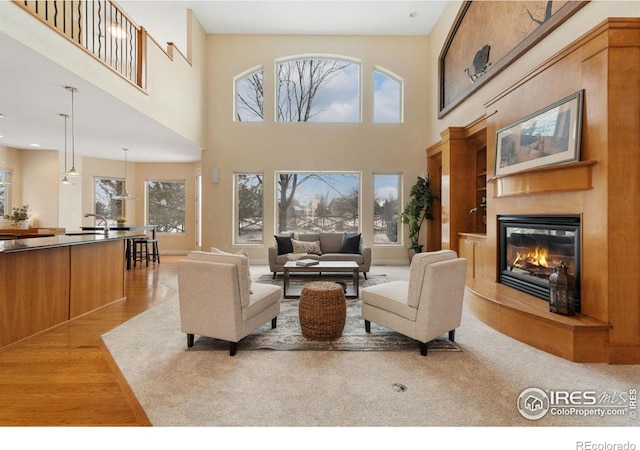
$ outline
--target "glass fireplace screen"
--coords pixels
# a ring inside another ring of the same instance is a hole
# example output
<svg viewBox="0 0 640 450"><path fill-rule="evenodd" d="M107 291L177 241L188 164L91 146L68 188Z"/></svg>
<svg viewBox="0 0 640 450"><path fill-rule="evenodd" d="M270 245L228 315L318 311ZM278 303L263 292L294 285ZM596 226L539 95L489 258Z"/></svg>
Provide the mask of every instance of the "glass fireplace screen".
<svg viewBox="0 0 640 450"><path fill-rule="evenodd" d="M579 298L579 244L580 220L578 216L512 216L508 217L500 216L499 221L500 227L500 282L546 300L549 300L549 277L560 264L564 263L569 274L573 276L576 282L576 298Z"/></svg>

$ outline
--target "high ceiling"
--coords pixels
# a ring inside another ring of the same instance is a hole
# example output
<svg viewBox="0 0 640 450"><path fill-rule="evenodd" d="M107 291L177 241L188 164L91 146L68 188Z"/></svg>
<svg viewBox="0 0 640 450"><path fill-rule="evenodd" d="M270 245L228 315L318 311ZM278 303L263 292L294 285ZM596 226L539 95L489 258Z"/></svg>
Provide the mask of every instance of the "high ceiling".
<svg viewBox="0 0 640 450"><path fill-rule="evenodd" d="M75 95L75 154L81 156L91 156L108 159L124 159L122 148L129 148L128 161L153 162L192 162L200 159L200 149L191 142L19 43L0 33L0 115L0 145L27 150L48 149L64 150L64 120L59 113L70 114L71 94L62 86L73 86L79 90ZM175 42L179 49L185 34L183 21L175 18L185 16L185 11L191 8L207 33L236 34L395 35L428 35L448 2L442 1L384 1L380 0L342 1L333 0L315 1L298 0L294 1L125 1L118 2L138 24L143 25L158 42Z"/></svg>

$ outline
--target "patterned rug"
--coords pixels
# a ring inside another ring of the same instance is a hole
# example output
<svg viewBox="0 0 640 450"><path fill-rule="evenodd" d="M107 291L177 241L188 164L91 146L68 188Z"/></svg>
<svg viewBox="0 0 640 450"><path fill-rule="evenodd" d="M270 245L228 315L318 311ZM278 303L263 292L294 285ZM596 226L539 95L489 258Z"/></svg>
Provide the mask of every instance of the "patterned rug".
<svg viewBox="0 0 640 450"><path fill-rule="evenodd" d="M361 299L348 299L345 326L341 337L332 341L319 341L310 339L302 335L298 318L298 299L281 299L281 312L278 317L276 329L272 329L270 322L264 325L246 337L238 343L238 351L261 349L286 350L390 351L419 351L419 343L414 340L375 324L371 323L371 333L366 333L361 313ZM189 350L194 351L229 350L229 343L212 338L196 336L195 345ZM325 274L321 277L310 274L297 274L291 277L290 283L304 283L318 280L351 282L350 277ZM428 351L462 351L455 343L448 340L447 333L428 343ZM360 279L361 288L389 281L385 275L370 275L367 280ZM273 280L270 275L263 275L256 281L261 283L282 285L282 276Z"/></svg>

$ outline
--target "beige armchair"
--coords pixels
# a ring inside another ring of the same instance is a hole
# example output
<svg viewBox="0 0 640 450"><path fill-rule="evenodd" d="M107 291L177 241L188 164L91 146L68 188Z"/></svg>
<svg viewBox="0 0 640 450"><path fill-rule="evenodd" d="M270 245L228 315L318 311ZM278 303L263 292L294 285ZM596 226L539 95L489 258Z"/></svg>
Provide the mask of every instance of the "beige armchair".
<svg viewBox="0 0 640 450"><path fill-rule="evenodd" d="M371 333L370 322L376 323L420 342L421 354L427 355L427 343L447 331L452 342L455 338L455 329L460 326L464 293L467 263L466 259L457 257L456 252L449 250L416 254L411 263L409 281L395 281L361 289L362 307L362 315L365 321L365 330Z"/></svg>
<svg viewBox="0 0 640 450"><path fill-rule="evenodd" d="M242 255L218 254L203 252L190 252L186 259L178 261L178 280L181 330L187 334L187 347L193 347L195 334L206 336L230 342L230 356L235 355L240 340L271 319L272 328L276 328L277 316L280 310L281 287L250 282L248 257Z"/></svg>

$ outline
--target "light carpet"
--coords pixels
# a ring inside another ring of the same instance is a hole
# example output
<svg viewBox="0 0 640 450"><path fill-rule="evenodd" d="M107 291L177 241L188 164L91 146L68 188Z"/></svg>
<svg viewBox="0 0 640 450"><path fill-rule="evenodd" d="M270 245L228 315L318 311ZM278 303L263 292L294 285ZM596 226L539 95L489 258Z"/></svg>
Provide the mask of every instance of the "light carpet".
<svg viewBox="0 0 640 450"><path fill-rule="evenodd" d="M179 331L179 318L138 328L138 316L126 324L130 330L125 339L116 338L117 329L102 336L122 372L154 426L240 426L263 427L277 426L388 427L460 426L579 427L638 427L638 419L622 416L548 415L534 422L521 416L516 407L518 396L527 388L579 390L593 390L599 393L621 393L640 387L640 373L635 366L572 363L511 339L484 325L465 306L461 325L456 334L456 341L462 352L430 352L425 358L417 351L240 351L232 358L227 351L187 351L185 336ZM371 272L384 273L391 279L407 279L408 268L376 267ZM156 307L171 309L172 302L166 301ZM256 280L260 276L259 268L251 268ZM397 389L400 383L407 390Z"/></svg>

